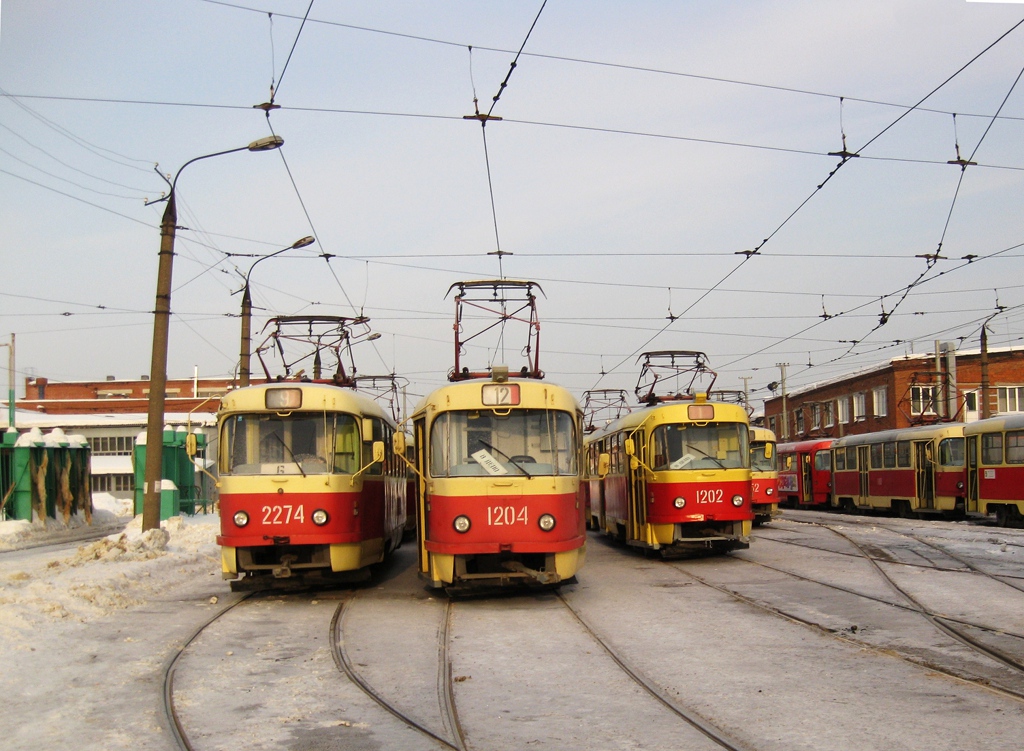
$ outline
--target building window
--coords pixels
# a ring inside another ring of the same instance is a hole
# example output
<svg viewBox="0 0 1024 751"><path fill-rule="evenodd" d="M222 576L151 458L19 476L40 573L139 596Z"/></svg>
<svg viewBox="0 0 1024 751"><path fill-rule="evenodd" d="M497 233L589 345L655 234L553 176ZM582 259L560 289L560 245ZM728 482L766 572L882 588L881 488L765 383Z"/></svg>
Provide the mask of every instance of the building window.
<svg viewBox="0 0 1024 751"><path fill-rule="evenodd" d="M816 404L812 406L811 428L815 429L821 426L821 404Z"/></svg>
<svg viewBox="0 0 1024 751"><path fill-rule="evenodd" d="M131 492L135 490L134 481L134 475L130 474L100 474L91 476L91 484L93 492Z"/></svg>
<svg viewBox="0 0 1024 751"><path fill-rule="evenodd" d="M911 415L935 415L934 402L936 390L934 386L913 386L911 389Z"/></svg>
<svg viewBox="0 0 1024 751"><path fill-rule="evenodd" d="M887 407L887 391L885 387L876 387L872 392L874 414L875 418L887 416L888 412Z"/></svg>
<svg viewBox="0 0 1024 751"><path fill-rule="evenodd" d="M964 409L968 412L978 412L978 392L974 391L970 391L963 394L964 400Z"/></svg>
<svg viewBox="0 0 1024 751"><path fill-rule="evenodd" d="M769 430L778 435L778 431L776 429L776 416L771 416L767 418L767 426Z"/></svg>
<svg viewBox="0 0 1024 751"><path fill-rule="evenodd" d="M828 402L823 405L823 426L827 428L834 426L834 419L833 402Z"/></svg>
<svg viewBox="0 0 1024 751"><path fill-rule="evenodd" d="M1015 412L1020 412L1024 411L1024 387L997 387L998 404L997 408L999 413Z"/></svg>
<svg viewBox="0 0 1024 751"><path fill-rule="evenodd" d="M94 455L116 455L127 456L133 453L135 440L133 436L96 436L88 439L91 450Z"/></svg>
<svg viewBox="0 0 1024 751"><path fill-rule="evenodd" d="M866 394L863 392L853 394L853 417L855 422L864 420L866 416Z"/></svg>
<svg viewBox="0 0 1024 751"><path fill-rule="evenodd" d="M838 419L840 424L847 424L850 422L849 409L849 402L847 397L844 397L837 400L837 409Z"/></svg>
<svg viewBox="0 0 1024 751"><path fill-rule="evenodd" d="M800 434L804 433L804 411L801 407L801 409L797 409L794 413L795 419L796 433Z"/></svg>

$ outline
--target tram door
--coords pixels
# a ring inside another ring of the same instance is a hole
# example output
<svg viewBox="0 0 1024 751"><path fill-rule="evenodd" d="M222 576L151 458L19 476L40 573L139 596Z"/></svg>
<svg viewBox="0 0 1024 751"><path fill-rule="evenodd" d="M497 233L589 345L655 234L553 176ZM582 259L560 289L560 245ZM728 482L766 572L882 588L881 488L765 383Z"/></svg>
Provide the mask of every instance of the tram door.
<svg viewBox="0 0 1024 751"><path fill-rule="evenodd" d="M965 512L977 512L979 509L979 486L978 467L979 463L978 448L978 444L980 440L980 436L970 436L965 439L967 444L967 496L965 504Z"/></svg>
<svg viewBox="0 0 1024 751"><path fill-rule="evenodd" d="M804 454L799 454L801 461L801 467L800 498L799 503L804 504L811 504L814 500L812 455L809 453Z"/></svg>
<svg viewBox="0 0 1024 751"><path fill-rule="evenodd" d="M919 441L914 443L914 454L917 494L921 509L935 509L935 468L933 454L933 441Z"/></svg>
<svg viewBox="0 0 1024 751"><path fill-rule="evenodd" d="M629 505L629 527L627 539L634 540L641 540L644 526L646 522L646 488L645 465L647 461L646 436L641 432L633 434L635 457L627 457L627 474Z"/></svg>
<svg viewBox="0 0 1024 751"><path fill-rule="evenodd" d="M858 505L865 505L869 503L868 498L870 494L869 473L870 446L866 445L856 446L857 450L858 471L859 479L859 500Z"/></svg>
<svg viewBox="0 0 1024 751"><path fill-rule="evenodd" d="M421 419L414 423L414 438L416 450L416 465L419 470L417 480L419 491L416 512L416 526L418 552L421 572L429 573L429 557L425 545L425 539L428 532L427 528L426 507L428 502L425 478L428 469L427 464L427 443L425 431L425 420Z"/></svg>

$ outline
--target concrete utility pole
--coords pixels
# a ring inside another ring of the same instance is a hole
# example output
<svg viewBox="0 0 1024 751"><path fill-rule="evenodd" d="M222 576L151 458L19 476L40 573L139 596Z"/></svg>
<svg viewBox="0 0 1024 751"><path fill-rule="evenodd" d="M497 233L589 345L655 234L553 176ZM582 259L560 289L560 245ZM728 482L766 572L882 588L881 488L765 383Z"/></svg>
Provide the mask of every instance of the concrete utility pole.
<svg viewBox="0 0 1024 751"><path fill-rule="evenodd" d="M790 436L789 428L788 407L786 384L786 369L789 363L777 363L781 373L780 383L782 403L782 425L783 439L788 440Z"/></svg>
<svg viewBox="0 0 1024 751"><path fill-rule="evenodd" d="M744 384L743 393L743 399L744 405L748 412L752 412L750 405L749 396L749 382L752 377L748 376L744 377L740 377Z"/></svg>
<svg viewBox="0 0 1024 751"><path fill-rule="evenodd" d="M187 166L200 160L240 151L265 151L279 148L285 141L276 135L254 141L247 146L200 156L186 162L169 182L170 188L161 224L161 237L154 319L153 345L150 374L150 389L147 419L142 531L159 528L162 482L164 410L166 395L167 365L172 274L176 220L175 188L178 177Z"/></svg>
<svg viewBox="0 0 1024 751"><path fill-rule="evenodd" d="M8 410L8 430L16 430L15 425L15 392L16 388L15 381L15 333L10 333L10 344L0 344L0 347L7 347L9 351L8 369L9 379Z"/></svg>

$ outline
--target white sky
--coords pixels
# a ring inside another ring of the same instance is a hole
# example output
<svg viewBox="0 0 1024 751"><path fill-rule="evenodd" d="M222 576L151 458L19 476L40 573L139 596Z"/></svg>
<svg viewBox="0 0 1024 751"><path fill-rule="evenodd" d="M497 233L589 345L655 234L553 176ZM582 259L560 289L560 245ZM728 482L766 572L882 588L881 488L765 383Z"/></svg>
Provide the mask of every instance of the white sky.
<svg viewBox="0 0 1024 751"><path fill-rule="evenodd" d="M1013 86L1024 64L1024 26L1016 29L892 127L886 128L1024 18L1020 4L933 0L701 2L593 2L548 0L493 112L505 120L486 126L490 173L505 276L540 281L541 365L550 379L574 390L635 387L639 351L681 349L707 351L721 389L742 389L744 376L758 398L786 361L790 388L826 379L948 339L976 349L980 322L1005 305L991 326L990 346L1020 344L1023 307L1024 89ZM262 263L251 276L257 333L270 314L368 315L381 339L356 349L361 374L399 373L415 396L440 385L452 363L452 282L499 275L481 125L461 118L473 112L474 91L487 110L542 2L316 2L299 34L308 0L203 1L1 0L0 22L0 343L16 333L18 396L24 375L73 380L148 374L162 204L144 205L166 187L152 166L172 174L192 158L242 146L271 132L259 104L278 88L269 125L287 141L281 152L229 154L189 165L178 182L179 222L168 376L231 375L238 360L240 281L254 259L226 254L269 254L313 233L319 243ZM476 368L492 360L520 367L521 331L508 331L504 352L471 349L465 358ZM816 191L836 165L844 131L848 150L861 152ZM958 187L955 142L975 162ZM931 269L919 255L937 252L944 256ZM926 282L903 294L927 270Z"/></svg>

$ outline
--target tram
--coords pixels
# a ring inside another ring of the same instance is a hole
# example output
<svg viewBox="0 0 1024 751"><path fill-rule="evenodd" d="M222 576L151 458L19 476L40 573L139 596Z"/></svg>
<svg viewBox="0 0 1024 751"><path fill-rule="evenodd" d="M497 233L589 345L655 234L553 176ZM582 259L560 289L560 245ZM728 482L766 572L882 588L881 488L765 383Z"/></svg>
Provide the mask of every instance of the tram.
<svg viewBox="0 0 1024 751"><path fill-rule="evenodd" d="M625 415L586 437L588 461L598 466L599 487L591 489L591 526L628 545L655 551L665 558L748 548L754 515L751 503L751 474L748 413L741 405L708 401L705 392L657 396L652 388L660 379L654 375L650 390L641 396L642 385L636 391L647 406ZM674 352L645 353L641 380L656 367L677 367L677 360L702 353ZM706 372L698 356L698 371ZM660 360L672 360L668 366L658 364Z"/></svg>
<svg viewBox="0 0 1024 751"><path fill-rule="evenodd" d="M290 375L228 392L222 399L218 417L220 532L216 540L221 549L222 576L231 581L232 589L256 589L368 578L368 567L383 560L401 544L406 514L406 466L391 450L395 421L376 401L355 391L340 364L337 373L321 380L318 365L311 380ZM301 321L280 319L277 324L299 325L322 344L329 331L335 333L347 346L352 340L348 329L353 319L312 317ZM285 337L278 333L271 345L276 350Z"/></svg>
<svg viewBox="0 0 1024 751"><path fill-rule="evenodd" d="M750 432L751 476L751 499L755 527L769 522L778 514L778 454L776 450L776 437L773 431L764 428L751 426Z"/></svg>
<svg viewBox="0 0 1024 751"><path fill-rule="evenodd" d="M885 510L906 518L927 514L952 516L965 514L965 480L964 425L960 423L943 423L846 436L834 440L831 446L832 460L832 506L846 510Z"/></svg>
<svg viewBox="0 0 1024 751"><path fill-rule="evenodd" d="M502 322L529 320L529 334L525 350L534 354L531 362L512 377L507 366L490 366L488 370L470 371L460 360L466 340L462 326L457 325L455 366L449 374L450 383L429 394L411 414L416 452L415 470L419 480L417 531L420 573L430 587L443 589L450 594L464 594L489 590L556 586L572 579L583 564L586 550L585 501L581 484L582 412L572 394L562 387L545 382L538 361L535 282L502 279L457 283L457 320L461 322L464 307L476 304L499 312ZM405 448L404 434L399 434L394 448L400 452Z"/></svg>
<svg viewBox="0 0 1024 751"><path fill-rule="evenodd" d="M829 507L831 503L831 455L829 451L833 439L812 439L803 441L778 444L777 451L779 459L778 480L778 496L780 505L806 508L811 507Z"/></svg>
<svg viewBox="0 0 1024 751"><path fill-rule="evenodd" d="M962 430L967 446L967 511L986 516L993 513L1001 526L1024 527L1024 414L1012 413L967 424Z"/></svg>

